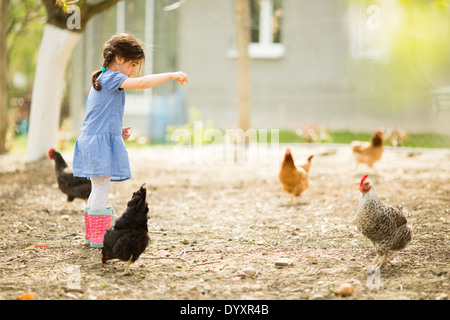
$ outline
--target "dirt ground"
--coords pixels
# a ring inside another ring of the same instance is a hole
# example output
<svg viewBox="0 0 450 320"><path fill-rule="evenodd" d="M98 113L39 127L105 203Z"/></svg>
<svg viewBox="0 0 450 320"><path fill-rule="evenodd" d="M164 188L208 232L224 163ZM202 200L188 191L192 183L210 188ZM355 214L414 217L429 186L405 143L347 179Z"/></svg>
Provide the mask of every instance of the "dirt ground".
<svg viewBox="0 0 450 320"><path fill-rule="evenodd" d="M289 300L332 299L428 299L435 300L450 299L450 150L387 149L374 170L362 165L355 169L349 147L333 145L290 145L295 160L302 160L314 153L310 174L310 187L293 205L289 204L290 196L283 192L277 177L285 146L281 146L264 159L275 165L269 170L263 160L233 163L195 159L189 163L176 163L180 159L171 147L138 148L129 150L133 179L113 184L109 202L118 216L123 212L130 197L144 182L149 192L150 217L148 224L152 241L141 258L131 268L133 273L130 277L121 275L126 263L113 259L102 268L99 249L84 245L84 201L77 199L63 210L66 199L57 187L53 162L47 159L31 164L24 164L20 155L0 155L0 299L15 299L23 293L32 292L34 299L50 300L67 299L100 299L227 300L266 299ZM377 273L363 270L375 256L372 244L357 231L354 220L358 204L360 178L366 173L372 178L382 200L394 204L404 204L411 214L407 221L414 229L413 241L403 250L393 254L393 264ZM339 295L339 286L348 282L355 292L346 297ZM72 152L62 152L68 163L72 163Z"/></svg>

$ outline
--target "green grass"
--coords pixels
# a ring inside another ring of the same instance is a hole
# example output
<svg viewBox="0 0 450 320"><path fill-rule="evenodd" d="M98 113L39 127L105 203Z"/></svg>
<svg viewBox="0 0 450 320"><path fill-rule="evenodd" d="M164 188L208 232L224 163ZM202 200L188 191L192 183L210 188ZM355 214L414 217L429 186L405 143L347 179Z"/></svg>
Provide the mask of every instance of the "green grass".
<svg viewBox="0 0 450 320"><path fill-rule="evenodd" d="M403 146L405 147L422 148L450 148L450 135L427 133L429 134L417 134L411 133ZM371 139L372 133L344 131L329 131L330 143L345 144L349 144L352 140L368 141ZM279 143L300 143L304 142L302 138L298 136L294 130L279 130ZM26 150L27 136L17 136L12 142L9 153L14 154L24 154ZM155 146L154 144L140 142L137 140L133 140L129 141L126 141L127 148L133 148ZM60 150L73 150L75 142L75 138L64 142L64 145L54 146ZM272 139L270 130L267 130L267 143L271 143ZM388 141L385 145L389 145Z"/></svg>
<svg viewBox="0 0 450 320"><path fill-rule="evenodd" d="M407 139L403 145L403 147L424 148L450 148L450 135L428 133L420 134L409 133ZM354 140L366 141L370 140L372 134L368 133L356 133L348 131L335 131L330 133L333 143L349 143ZM390 145L388 141L386 141L385 144Z"/></svg>
<svg viewBox="0 0 450 320"><path fill-rule="evenodd" d="M346 144L350 143L355 140L364 141L368 141L372 138L372 133L357 133L349 131L333 131L335 132L330 132L330 135L332 139L331 143L339 143Z"/></svg>
<svg viewBox="0 0 450 320"><path fill-rule="evenodd" d="M424 148L450 148L450 135L429 133L419 134L409 133L406 141L403 146L405 147ZM372 138L372 133L344 131L330 131L329 134L331 138L330 143L348 144L355 140L364 141L368 141ZM280 130L279 137L280 143L298 143L303 142L301 137L297 136L294 131ZM384 144L391 145L387 140Z"/></svg>
<svg viewBox="0 0 450 320"><path fill-rule="evenodd" d="M436 134L409 134L408 140L406 142L404 146L407 147L411 147L432 148L450 148L450 135Z"/></svg>

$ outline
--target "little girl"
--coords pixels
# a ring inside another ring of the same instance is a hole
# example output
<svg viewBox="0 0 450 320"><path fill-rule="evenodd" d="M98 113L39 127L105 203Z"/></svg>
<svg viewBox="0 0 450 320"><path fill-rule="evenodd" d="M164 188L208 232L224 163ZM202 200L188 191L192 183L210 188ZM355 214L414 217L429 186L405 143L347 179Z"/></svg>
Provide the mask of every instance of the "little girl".
<svg viewBox="0 0 450 320"><path fill-rule="evenodd" d="M81 128L81 134L76 141L73 162L74 176L85 177L91 179L92 189L85 212L85 218L86 232L85 241L93 247L103 247L103 234L111 227L114 212L111 207L107 207L107 200L111 181L123 181L131 178L131 174L128 156L124 141L130 137L130 127L122 127L125 99L125 89L140 89L151 88L169 80L176 80L182 84L187 83L187 75L182 72L165 73L133 78L128 78L137 72L139 74L145 55L141 43L130 34L119 34L112 37L105 45L103 51L103 67L92 75L92 86L86 104L86 115Z"/></svg>

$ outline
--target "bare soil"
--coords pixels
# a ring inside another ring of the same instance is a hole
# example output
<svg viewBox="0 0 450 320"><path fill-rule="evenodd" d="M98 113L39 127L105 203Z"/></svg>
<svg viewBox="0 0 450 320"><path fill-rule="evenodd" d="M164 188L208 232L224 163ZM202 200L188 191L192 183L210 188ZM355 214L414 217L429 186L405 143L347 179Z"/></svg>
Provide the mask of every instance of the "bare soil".
<svg viewBox="0 0 450 320"><path fill-rule="evenodd" d="M150 217L148 223L152 242L140 259L131 266L133 275L121 276L126 262L114 260L101 267L100 249L84 245L84 201L77 199L63 209L66 199L57 186L53 164L49 159L26 165L18 155L0 155L0 299L13 299L32 291L34 300L89 299L110 300L123 299L204 300L257 299L298 300L321 299L426 299L435 300L448 299L450 294L450 235L450 150L387 149L375 170L361 165L355 169L349 146L323 145L297 145L291 147L295 160L301 160L313 153L309 188L293 205L289 204L290 196L283 192L277 176L285 146L276 151L276 170L266 171L262 161L230 164L198 163L176 164L172 147L137 148L129 150L133 178L125 182L113 183L109 201L118 216L123 212L130 197L144 182L149 192ZM408 220L414 231L413 241L405 249L392 255L393 264L377 273L364 270L374 257L373 245L357 231L354 221L358 203L360 178L366 173L371 177L382 200L394 204L403 204L412 213ZM346 282L355 291L347 296L339 295L339 286ZM72 163L72 153L62 152L68 163Z"/></svg>

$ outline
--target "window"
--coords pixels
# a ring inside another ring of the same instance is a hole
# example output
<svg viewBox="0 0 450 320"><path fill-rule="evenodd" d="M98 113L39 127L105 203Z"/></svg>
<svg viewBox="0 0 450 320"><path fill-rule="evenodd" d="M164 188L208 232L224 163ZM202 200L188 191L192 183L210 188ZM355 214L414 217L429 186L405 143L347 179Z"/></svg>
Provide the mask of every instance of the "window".
<svg viewBox="0 0 450 320"><path fill-rule="evenodd" d="M282 19L283 13L282 4L282 0L250 0L251 6L251 42L249 46L249 55L251 58L270 59L277 59L284 56L285 50L284 46L281 42L282 34ZM237 57L237 50L231 50L227 53L229 57Z"/></svg>
<svg viewBox="0 0 450 320"><path fill-rule="evenodd" d="M285 51L283 44L281 44L282 11L281 0L251 0L251 43L249 47L249 55L253 58L271 58L275 59L283 56Z"/></svg>
<svg viewBox="0 0 450 320"><path fill-rule="evenodd" d="M251 43L257 43L261 42L270 43L280 43L281 33L281 21L282 15L281 0L257 0L255 1L251 1Z"/></svg>
<svg viewBox="0 0 450 320"><path fill-rule="evenodd" d="M388 57L392 32L395 25L395 15L396 11L395 4L396 0L362 0L364 1L352 2L350 6L350 46L352 56L356 59L370 59L377 60L384 59Z"/></svg>

